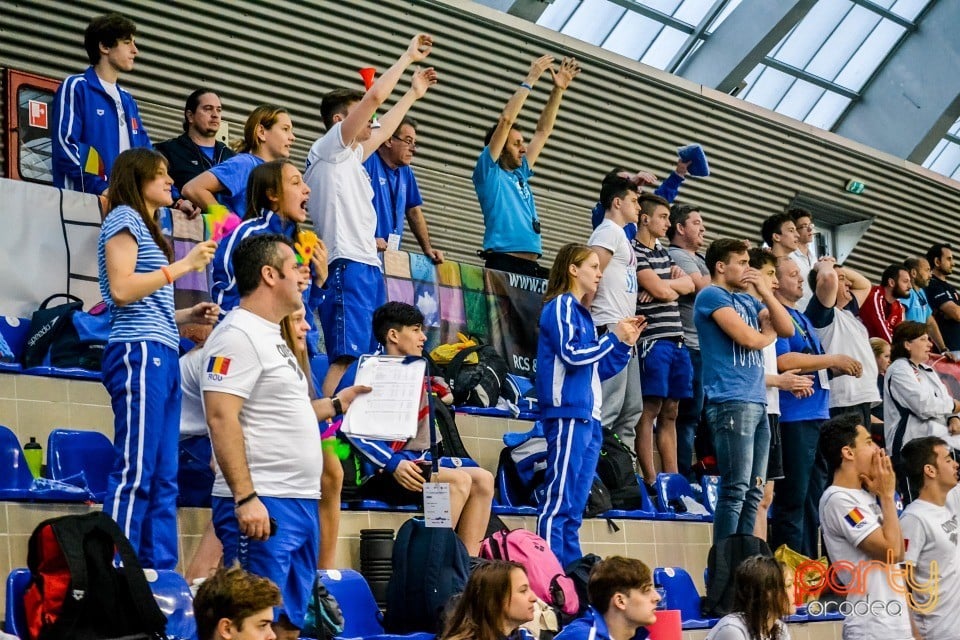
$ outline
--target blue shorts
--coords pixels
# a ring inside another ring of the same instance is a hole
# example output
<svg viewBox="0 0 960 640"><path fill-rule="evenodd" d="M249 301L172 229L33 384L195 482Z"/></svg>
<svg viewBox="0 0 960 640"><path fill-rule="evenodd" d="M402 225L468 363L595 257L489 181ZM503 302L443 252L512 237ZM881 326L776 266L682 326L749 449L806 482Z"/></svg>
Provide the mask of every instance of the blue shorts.
<svg viewBox="0 0 960 640"><path fill-rule="evenodd" d="M641 386L644 397L676 399L676 400L693 398L693 369L688 349L680 342L679 338L663 338L643 345L641 369Z"/></svg>
<svg viewBox="0 0 960 640"><path fill-rule="evenodd" d="M385 282L380 267L338 258L331 264L326 285L327 295L319 310L319 317L324 336L327 354L330 364L343 357L357 358L361 355L377 351L377 341L373 335L372 324L373 311L386 302Z"/></svg>
<svg viewBox="0 0 960 640"><path fill-rule="evenodd" d="M304 499L259 497L277 524L276 533L265 542L253 541L239 534L233 499L214 496L212 502L213 522L217 536L223 545L223 566L230 566L236 559L244 569L254 574L268 578L279 586L283 603L275 609L275 622L283 613L295 627L302 629L318 566L320 529L318 513L318 499Z"/></svg>

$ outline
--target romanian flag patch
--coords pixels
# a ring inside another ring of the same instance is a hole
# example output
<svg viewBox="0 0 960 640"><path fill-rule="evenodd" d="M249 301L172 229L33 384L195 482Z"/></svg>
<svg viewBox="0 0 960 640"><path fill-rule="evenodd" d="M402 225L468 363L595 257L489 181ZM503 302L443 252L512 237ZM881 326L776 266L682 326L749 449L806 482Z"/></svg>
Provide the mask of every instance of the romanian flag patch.
<svg viewBox="0 0 960 640"><path fill-rule="evenodd" d="M228 358L218 356L216 357L211 357L208 365L207 372L220 375L227 375L231 360Z"/></svg>
<svg viewBox="0 0 960 640"><path fill-rule="evenodd" d="M854 508L844 518L850 526L855 528L863 521L865 517L859 508Z"/></svg>

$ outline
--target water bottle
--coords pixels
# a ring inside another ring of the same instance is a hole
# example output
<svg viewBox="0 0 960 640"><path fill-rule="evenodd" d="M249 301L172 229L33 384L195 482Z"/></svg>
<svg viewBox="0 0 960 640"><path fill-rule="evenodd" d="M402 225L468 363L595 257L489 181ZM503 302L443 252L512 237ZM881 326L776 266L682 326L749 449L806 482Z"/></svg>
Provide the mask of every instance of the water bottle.
<svg viewBox="0 0 960 640"><path fill-rule="evenodd" d="M25 461L30 471L34 478L40 478L43 460L43 453L42 446L37 442L35 437L30 437L29 441L23 448Z"/></svg>

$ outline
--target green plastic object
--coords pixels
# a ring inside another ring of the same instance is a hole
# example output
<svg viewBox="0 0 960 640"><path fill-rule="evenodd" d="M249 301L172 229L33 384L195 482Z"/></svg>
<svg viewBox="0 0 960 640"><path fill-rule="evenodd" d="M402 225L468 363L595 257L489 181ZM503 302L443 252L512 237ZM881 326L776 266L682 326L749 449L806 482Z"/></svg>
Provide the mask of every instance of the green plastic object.
<svg viewBox="0 0 960 640"><path fill-rule="evenodd" d="M43 453L42 446L37 442L35 437L30 437L29 442L23 447L25 460L30 471L34 478L40 478L41 472L43 461Z"/></svg>

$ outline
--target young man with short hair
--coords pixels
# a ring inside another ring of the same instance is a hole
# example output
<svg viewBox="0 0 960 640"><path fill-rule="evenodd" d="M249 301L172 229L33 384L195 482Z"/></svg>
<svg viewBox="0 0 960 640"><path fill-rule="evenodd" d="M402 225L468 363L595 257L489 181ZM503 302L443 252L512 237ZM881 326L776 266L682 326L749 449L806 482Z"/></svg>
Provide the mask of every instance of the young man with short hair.
<svg viewBox="0 0 960 640"><path fill-rule="evenodd" d="M371 320L374 310L386 300L385 285L376 240L377 214L373 205L374 192L368 175L362 163L394 134L409 109L437 81L436 72L431 68L414 71L410 90L380 119L378 128L373 128L371 120L379 106L387 100L408 66L423 61L432 51L433 41L430 35L418 34L413 37L404 53L365 93L348 89L335 89L324 96L321 103L321 114L326 133L312 144L303 178L316 197L310 198L307 205L308 212L328 250L329 270L326 299L318 311L330 365L322 385L323 395L331 395L348 366L361 355L374 349L376 344L371 333Z"/></svg>
<svg viewBox="0 0 960 640"><path fill-rule="evenodd" d="M799 236L793 216L787 212L771 215L763 221L761 228L761 235L764 242L771 251L779 258L788 256L799 248Z"/></svg>
<svg viewBox="0 0 960 640"><path fill-rule="evenodd" d="M957 626L960 621L960 546L957 541L960 530L960 492L958 488L958 464L949 445L941 438L930 436L909 441L902 449L901 455L907 498L912 500L900 516L900 523L904 540L904 562L913 566L913 587L910 601L916 603L910 609L915 625L925 640L951 640L957 637Z"/></svg>
<svg viewBox="0 0 960 640"><path fill-rule="evenodd" d="M704 400L702 381L702 359L697 331L693 318L693 310L696 293L710 285L710 277L702 251L705 239L705 228L701 211L697 206L673 204L670 211L670 227L666 235L671 244L667 251L674 263L690 276L695 288L693 293L681 295L678 300L685 345L689 354L693 371L692 398L679 401L676 425L678 471L690 480L696 479L692 469L696 436L700 423Z"/></svg>
<svg viewBox="0 0 960 640"><path fill-rule="evenodd" d="M222 122L222 104L216 92L208 88L198 88L187 97L184 108L183 134L157 144L156 149L165 156L168 162L168 170L176 188L175 196L179 197L179 192L185 184L205 171L235 156L236 152L227 145L216 138ZM188 215L193 216L201 211L187 200L191 210ZM183 198L177 208L183 208Z"/></svg>
<svg viewBox="0 0 960 640"><path fill-rule="evenodd" d="M813 294L813 290L807 283L808 275L818 260L816 254L811 248L816 228L811 214L808 210L796 207L787 210L794 222L798 238L797 247L789 256L799 267L804 283L804 293L797 305L799 309L805 310Z"/></svg>
<svg viewBox="0 0 960 640"><path fill-rule="evenodd" d="M269 579L247 572L238 565L220 568L201 584L193 601L193 607L199 640L272 640L277 637L272 628L274 613L273 608L282 605L280 589Z"/></svg>
<svg viewBox="0 0 960 640"><path fill-rule="evenodd" d="M714 442L721 479L713 531L715 543L734 533L753 534L757 508L762 498L769 450L770 434L767 415L763 349L781 336L792 336L793 326L789 315L759 273L749 267L748 245L745 241L722 238L712 243L705 256L713 283L698 294L694 307L694 320L698 330L703 358L703 382L706 400L706 416Z"/></svg>
<svg viewBox="0 0 960 640"><path fill-rule="evenodd" d="M960 294L956 288L948 282L948 277L953 273L953 258L951 245L944 243L935 243L927 252L926 257L932 269L932 276L925 290L926 296L933 310L933 316L939 328L946 348L958 355L960 351Z"/></svg>
<svg viewBox="0 0 960 640"><path fill-rule="evenodd" d="M660 242L671 228L669 203L658 196L644 193L639 199L640 211L637 237L634 244L639 295L636 313L646 316L648 324L640 343L641 361L641 382L643 390L643 410L637 430L636 450L642 475L648 486L653 484L656 474L653 447L655 421L657 449L660 455L662 472L678 473L676 423L679 401L693 397L693 370L689 353L684 344L684 332L678 300L683 295L694 294L695 288L692 278L676 265Z"/></svg>
<svg viewBox="0 0 960 640"><path fill-rule="evenodd" d="M424 483L428 480L426 473L430 468L430 451L417 444L429 441L428 422L423 406L417 435L407 443L378 441L355 436L346 436L350 442L368 461L365 471L369 479L363 484L363 492L369 497L400 505L421 503ZM451 518L458 535L471 555L477 556L488 526L494 486L492 473L478 466L467 466L459 459L444 457L440 460L440 467L436 480L450 484ZM424 315L414 306L401 302L391 301L378 308L373 314L373 331L385 355L422 358L426 336L423 331ZM354 382L357 364L353 364L343 376L341 387Z"/></svg>
<svg viewBox="0 0 960 640"><path fill-rule="evenodd" d="M618 556L611 556L601 561L591 570L587 587L590 606L584 615L570 623L557 635L556 640L632 640L641 628L654 624L657 619L656 610L661 598L654 586L650 568L640 560Z"/></svg>
<svg viewBox="0 0 960 640"><path fill-rule="evenodd" d="M933 314L933 308L928 300L925 290L930 284L932 277L932 267L925 256L913 256L904 260L904 268L908 270L911 278L911 288L908 296L900 300L904 308L904 320L914 321L927 324L928 334L935 347L949 360L956 361L957 357L947 347Z"/></svg>
<svg viewBox="0 0 960 640"><path fill-rule="evenodd" d="M84 46L91 66L84 73L67 77L54 96L53 105L52 166L54 187L106 196L108 179L114 162L122 151L140 147L153 148L140 116L137 104L132 95L117 84L121 73L132 71L139 51L135 43L137 28L133 21L118 13L111 13L93 18L86 29L84 36Z"/></svg>
<svg viewBox="0 0 960 640"><path fill-rule="evenodd" d="M819 451L826 463L833 481L820 498L819 512L826 553L835 567L841 562L857 568L857 584L845 598L852 611L867 609L866 613L847 616L843 623L843 639L848 640L914 640L907 602L902 592L892 587L899 571L896 566L904 559L904 544L895 501L896 479L890 458L876 444L858 416L854 414L846 414L827 420L822 426L819 442Z"/></svg>
<svg viewBox="0 0 960 640"><path fill-rule="evenodd" d="M601 186L600 200L605 210L604 220L595 229L587 243L599 257L601 270L604 275L590 304L591 315L599 333L611 330L619 321L636 313L637 297L636 255L623 230L626 225L636 223L639 215L638 189L632 181L614 172L606 175ZM603 428L611 430L632 449L634 445L637 425L643 410L639 359L636 349L632 349L631 357L624 369L614 376L600 382L603 398L601 423Z"/></svg>
<svg viewBox="0 0 960 640"><path fill-rule="evenodd" d="M881 276L881 284L873 287L870 291L860 310L860 319L867 328L870 337L876 337L881 338L892 344L893 329L904 320L904 307L899 300L908 296L912 286L909 271L900 263L894 263L885 268Z"/></svg>
<svg viewBox="0 0 960 640"><path fill-rule="evenodd" d="M472 178L484 221L483 256L486 268L546 278L550 271L537 263L542 254L541 227L529 179L534 175L532 170L553 130L563 94L580 71L580 63L573 58L563 58L558 71L553 68L554 58L548 54L533 61L527 74L504 107L497 123L486 134L483 147L474 169ZM539 118L534 134L527 146L516 122L520 112L534 85L547 70L552 75L553 87Z"/></svg>

